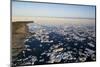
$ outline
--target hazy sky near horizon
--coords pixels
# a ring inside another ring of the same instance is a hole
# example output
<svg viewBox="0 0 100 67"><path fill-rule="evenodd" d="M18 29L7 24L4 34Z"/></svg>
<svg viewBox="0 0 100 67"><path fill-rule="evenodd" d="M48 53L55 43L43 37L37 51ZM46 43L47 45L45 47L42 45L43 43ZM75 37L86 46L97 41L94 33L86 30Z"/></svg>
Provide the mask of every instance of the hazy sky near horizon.
<svg viewBox="0 0 100 67"><path fill-rule="evenodd" d="M28 16L34 16L32 17L36 16L40 16L53 17L73 17L88 18L95 18L95 6L85 6L71 5L56 4L39 3L29 2L22 2L12 1L12 16L25 16L23 17Z"/></svg>

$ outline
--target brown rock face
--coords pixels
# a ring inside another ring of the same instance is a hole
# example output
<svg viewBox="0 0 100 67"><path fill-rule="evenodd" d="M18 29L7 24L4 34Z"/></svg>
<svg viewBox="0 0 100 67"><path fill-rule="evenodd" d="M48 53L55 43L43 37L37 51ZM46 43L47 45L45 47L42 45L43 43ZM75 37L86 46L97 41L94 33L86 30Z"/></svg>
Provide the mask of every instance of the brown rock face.
<svg viewBox="0 0 100 67"><path fill-rule="evenodd" d="M16 22L12 22L12 46L11 44L12 50L12 57L15 57L24 49L25 49L24 45L24 41L27 35L29 34L27 24L29 23L33 23L33 21L18 21ZM16 58L14 58L14 59L15 59Z"/></svg>

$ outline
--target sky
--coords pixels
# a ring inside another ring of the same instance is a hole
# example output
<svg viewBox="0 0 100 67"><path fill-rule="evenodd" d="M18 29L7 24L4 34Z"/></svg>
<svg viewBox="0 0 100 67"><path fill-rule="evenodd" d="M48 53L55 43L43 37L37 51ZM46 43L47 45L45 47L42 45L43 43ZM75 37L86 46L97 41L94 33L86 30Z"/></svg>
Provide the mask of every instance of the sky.
<svg viewBox="0 0 100 67"><path fill-rule="evenodd" d="M76 17L81 18L95 18L95 6L84 6L80 5L82 6L78 5L71 5L65 4L67 5L63 4L53 4L43 3L29 2L22 2L12 1L12 16L25 16L23 17L32 16L33 17L38 16L45 17L43 16L50 17L74 17L78 18Z"/></svg>

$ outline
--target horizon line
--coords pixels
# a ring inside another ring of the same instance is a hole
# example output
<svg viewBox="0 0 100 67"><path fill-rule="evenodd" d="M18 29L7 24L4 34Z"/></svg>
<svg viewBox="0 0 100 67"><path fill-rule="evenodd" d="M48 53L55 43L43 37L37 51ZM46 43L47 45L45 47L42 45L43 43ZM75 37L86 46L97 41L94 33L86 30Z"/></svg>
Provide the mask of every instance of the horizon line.
<svg viewBox="0 0 100 67"><path fill-rule="evenodd" d="M76 19L96 19L96 16L95 18L83 17L55 17L51 16L53 17L49 16L11 16L14 17L41 17L54 18L63 18Z"/></svg>

